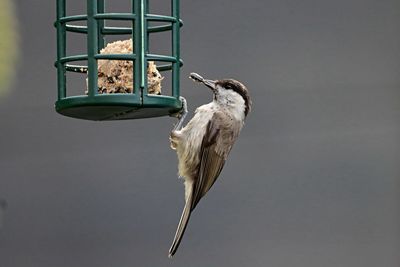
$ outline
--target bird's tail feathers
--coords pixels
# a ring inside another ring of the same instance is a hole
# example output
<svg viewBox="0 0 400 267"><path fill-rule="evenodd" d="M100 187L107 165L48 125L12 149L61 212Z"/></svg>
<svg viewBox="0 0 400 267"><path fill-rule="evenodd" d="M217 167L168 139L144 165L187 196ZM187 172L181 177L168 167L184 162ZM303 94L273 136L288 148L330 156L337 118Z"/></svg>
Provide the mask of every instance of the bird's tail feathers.
<svg viewBox="0 0 400 267"><path fill-rule="evenodd" d="M169 248L169 253L168 257L171 258L173 257L177 250L181 241L191 214L191 210L193 195L193 185L188 188L189 191L187 195L185 206L182 213L178 226L173 242L170 249Z"/></svg>

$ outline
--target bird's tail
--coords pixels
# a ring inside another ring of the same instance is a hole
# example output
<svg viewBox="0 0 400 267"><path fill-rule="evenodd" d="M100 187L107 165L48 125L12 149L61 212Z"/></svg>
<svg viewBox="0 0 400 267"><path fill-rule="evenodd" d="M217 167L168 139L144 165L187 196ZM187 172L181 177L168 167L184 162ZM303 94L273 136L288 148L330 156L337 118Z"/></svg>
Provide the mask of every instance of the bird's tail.
<svg viewBox="0 0 400 267"><path fill-rule="evenodd" d="M191 214L191 210L193 195L193 186L190 186L189 190L190 190L187 195L187 197L184 209L181 216L175 236L172 244L170 250L169 248L169 253L168 257L171 259L176 252L182 239L184 233Z"/></svg>

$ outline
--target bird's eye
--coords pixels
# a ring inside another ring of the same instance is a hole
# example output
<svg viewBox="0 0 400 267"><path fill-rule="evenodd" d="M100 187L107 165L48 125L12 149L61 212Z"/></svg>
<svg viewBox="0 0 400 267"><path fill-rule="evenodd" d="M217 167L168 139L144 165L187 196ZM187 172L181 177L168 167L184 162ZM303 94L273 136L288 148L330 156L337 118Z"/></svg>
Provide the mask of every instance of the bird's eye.
<svg viewBox="0 0 400 267"><path fill-rule="evenodd" d="M229 84L228 84L224 87L227 89L232 89L232 86Z"/></svg>

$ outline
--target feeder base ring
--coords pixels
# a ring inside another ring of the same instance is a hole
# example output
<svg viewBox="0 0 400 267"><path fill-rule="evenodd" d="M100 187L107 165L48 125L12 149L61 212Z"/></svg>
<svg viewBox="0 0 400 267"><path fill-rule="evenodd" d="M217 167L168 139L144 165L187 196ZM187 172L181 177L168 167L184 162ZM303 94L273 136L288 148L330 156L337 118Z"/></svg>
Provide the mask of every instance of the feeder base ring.
<svg viewBox="0 0 400 267"><path fill-rule="evenodd" d="M156 117L170 115L176 113L181 109L182 105L180 100L174 97L161 95L148 96L144 96L144 100L132 94L99 94L101 95L90 96L84 95L67 97L57 101L55 104L55 108L58 113L70 117L88 120L99 121L134 119Z"/></svg>

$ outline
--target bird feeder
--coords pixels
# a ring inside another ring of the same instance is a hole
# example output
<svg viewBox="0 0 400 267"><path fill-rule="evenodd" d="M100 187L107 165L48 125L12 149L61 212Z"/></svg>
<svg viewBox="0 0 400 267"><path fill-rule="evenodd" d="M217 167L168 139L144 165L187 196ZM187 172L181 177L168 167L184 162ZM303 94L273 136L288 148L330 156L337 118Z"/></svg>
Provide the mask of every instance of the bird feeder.
<svg viewBox="0 0 400 267"><path fill-rule="evenodd" d="M55 106L56 111L63 115L80 119L95 120L114 120L156 117L174 114L180 110L182 106L179 87L181 61L180 56L180 29L182 23L179 17L179 0L171 0L171 16L149 14L149 0L130 0L131 9L126 13L110 13L105 10L106 0L87 0L87 14L67 16L66 11L66 0L57 0L57 19L55 23L57 30L57 59L56 63L58 80L58 96ZM118 60L131 61L133 65L133 83L135 90L131 93L99 94L98 89L98 60ZM156 69L161 72L171 71L171 95L154 95L148 93L147 65L149 61L162 62ZM133 40L133 52L126 54L101 54L100 50L105 47L105 38L109 35L126 35ZM170 32L172 36L172 50L170 55L152 54L149 50L149 35L159 32ZM74 55L66 55L67 48L66 37L71 32L86 35L87 43L87 49L86 54ZM67 94L67 72L77 72L87 76L87 94L82 90L82 95L73 95ZM107 20L122 21L131 21L131 27L115 27L107 26ZM85 61L87 65L76 65L77 61ZM86 22L85 26L77 25L77 22ZM156 22L157 26L149 23Z"/></svg>

